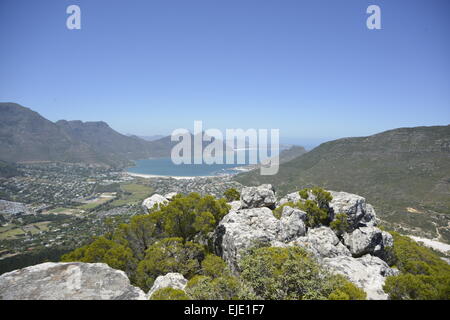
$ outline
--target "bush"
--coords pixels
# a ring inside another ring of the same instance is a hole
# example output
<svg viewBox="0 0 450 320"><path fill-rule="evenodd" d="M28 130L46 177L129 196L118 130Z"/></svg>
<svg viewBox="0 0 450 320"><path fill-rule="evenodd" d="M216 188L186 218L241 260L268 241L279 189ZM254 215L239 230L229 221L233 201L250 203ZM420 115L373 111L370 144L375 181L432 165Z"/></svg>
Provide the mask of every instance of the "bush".
<svg viewBox="0 0 450 320"><path fill-rule="evenodd" d="M216 200L213 196L210 195L203 197L196 193L192 193L187 196L176 196L170 203L159 210L150 214L161 228L162 231L166 237L180 237L185 240L192 240L197 234L206 234L213 231L222 218L229 212L230 208L225 199Z"/></svg>
<svg viewBox="0 0 450 320"><path fill-rule="evenodd" d="M91 244L84 246L62 256L61 259L62 262L71 262L100 263L105 263L112 268L124 271L131 278L136 267L137 261L133 256L132 251L128 248L104 237L97 237Z"/></svg>
<svg viewBox="0 0 450 320"><path fill-rule="evenodd" d="M201 273L204 275L213 278L217 278L225 275L229 275L231 273L230 272L227 265L224 260L217 256L212 254L210 254L206 256L206 257L201 263L201 268L202 266Z"/></svg>
<svg viewBox="0 0 450 320"><path fill-rule="evenodd" d="M171 288L172 287L167 287L158 290L154 292L150 298L150 300L190 300L189 298L183 290Z"/></svg>
<svg viewBox="0 0 450 320"><path fill-rule="evenodd" d="M324 225L328 225L328 211L324 209L321 209L318 205L314 200L307 200L303 203L299 203L297 207L301 210L305 211L307 215L306 220L306 225L311 228L320 227L318 226Z"/></svg>
<svg viewBox="0 0 450 320"><path fill-rule="evenodd" d="M396 267L403 273L399 275L388 277L383 288L389 294L389 298L395 300L409 300L413 299L426 300L446 300L450 299L450 266L431 250L420 245L408 237L399 234L395 232L391 232L394 239L394 244L392 251Z"/></svg>
<svg viewBox="0 0 450 320"><path fill-rule="evenodd" d="M311 258L307 252L300 248L296 247L283 248L266 247L251 250L244 257L241 263L242 272L241 276L255 292L256 296L263 299L276 300L283 300L326 299L331 295L332 297L343 296L343 293L350 297L360 297L364 294L346 280L340 277L330 274L320 267L318 263Z"/></svg>
<svg viewBox="0 0 450 320"><path fill-rule="evenodd" d="M224 196L227 202L230 202L240 200L240 193L234 188L230 188L224 192Z"/></svg>
<svg viewBox="0 0 450 320"><path fill-rule="evenodd" d="M251 289L247 286L237 277L229 275L213 278L206 276L195 276L189 281L186 287L186 291L191 298L195 300L227 300L256 299L251 290Z"/></svg>
<svg viewBox="0 0 450 320"><path fill-rule="evenodd" d="M360 288L355 285L342 276L336 275L332 281L331 279L332 286L334 289L327 298L330 300L365 300L367 296L365 292Z"/></svg>
<svg viewBox="0 0 450 320"><path fill-rule="evenodd" d="M330 228L334 230L336 234L341 235L348 231L349 227L349 225L347 219L347 214L343 213L339 213L341 214L337 214L335 218L330 224Z"/></svg>
<svg viewBox="0 0 450 320"><path fill-rule="evenodd" d="M204 257L204 249L201 245L191 242L183 243L182 238L167 238L160 241L156 242L147 250L145 259L139 262L136 274L136 282L139 287L145 291L149 290L153 284L156 277L172 272L180 273L187 278L189 278L200 273L200 264Z"/></svg>
<svg viewBox="0 0 450 320"><path fill-rule="evenodd" d="M117 228L112 237L114 241L130 248L132 251L135 258L141 260L144 258L146 250L159 238L161 237L161 232L158 228L156 216L146 215L139 215L131 218L130 223L128 224L122 224Z"/></svg>
<svg viewBox="0 0 450 320"><path fill-rule="evenodd" d="M450 281L448 276L440 276L436 275L432 276L426 275L416 275L408 273L387 278L383 289L389 294L389 298L393 300L448 300L450 297Z"/></svg>
<svg viewBox="0 0 450 320"><path fill-rule="evenodd" d="M278 219L281 219L282 214L284 207L288 206L293 208L297 208L299 207L298 203L291 202L287 202L280 206L279 206L273 210L272 211L273 215Z"/></svg>

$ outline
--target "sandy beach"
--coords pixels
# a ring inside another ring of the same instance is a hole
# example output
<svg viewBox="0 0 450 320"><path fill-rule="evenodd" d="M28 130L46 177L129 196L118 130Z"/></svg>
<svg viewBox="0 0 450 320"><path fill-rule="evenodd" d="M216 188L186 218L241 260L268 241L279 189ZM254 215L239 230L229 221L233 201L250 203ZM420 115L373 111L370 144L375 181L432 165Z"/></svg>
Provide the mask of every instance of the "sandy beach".
<svg viewBox="0 0 450 320"><path fill-rule="evenodd" d="M211 176L167 176L161 175L143 174L133 173L129 172L125 172L127 175L135 177L148 178L164 178L168 179L185 180L190 180L198 178L213 178L218 177L229 176L231 175Z"/></svg>

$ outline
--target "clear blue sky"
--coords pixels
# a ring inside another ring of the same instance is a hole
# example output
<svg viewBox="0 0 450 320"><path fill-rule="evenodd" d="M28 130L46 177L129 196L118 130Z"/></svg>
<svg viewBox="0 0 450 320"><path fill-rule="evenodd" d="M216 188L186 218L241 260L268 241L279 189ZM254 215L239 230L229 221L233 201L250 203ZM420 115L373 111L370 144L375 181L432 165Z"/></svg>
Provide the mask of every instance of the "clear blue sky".
<svg viewBox="0 0 450 320"><path fill-rule="evenodd" d="M143 135L166 134L179 127L192 128L194 120L203 120L206 128L280 128L282 137L298 141L367 135L396 127L426 125L445 125L450 123L450 1L446 0L339 0L127 0L0 0L0 101L16 102L33 109L52 121L61 119L90 121L103 120L120 132ZM380 5L382 12L382 30L371 31L366 28L366 8L371 4ZM82 12L82 29L74 31L66 28L66 8L72 4L80 5Z"/></svg>

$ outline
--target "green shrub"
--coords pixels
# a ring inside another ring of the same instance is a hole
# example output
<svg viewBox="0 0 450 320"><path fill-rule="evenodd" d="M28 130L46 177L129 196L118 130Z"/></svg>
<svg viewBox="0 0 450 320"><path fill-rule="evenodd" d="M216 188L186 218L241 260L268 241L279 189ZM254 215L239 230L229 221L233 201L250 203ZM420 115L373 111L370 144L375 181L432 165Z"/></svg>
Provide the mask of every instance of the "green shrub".
<svg viewBox="0 0 450 320"><path fill-rule="evenodd" d="M210 195L203 197L196 193L192 193L187 196L175 196L170 203L157 211L150 214L154 219L166 237L180 237L186 240L192 240L197 234L206 234L213 231L222 218L229 212L230 208L225 199L216 200L213 196Z"/></svg>
<svg viewBox="0 0 450 320"><path fill-rule="evenodd" d="M136 267L137 261L133 256L131 249L103 237L98 237L90 244L79 248L62 256L61 259L62 262L74 262L97 263L105 263L112 268L125 271L129 277L131 277Z"/></svg>
<svg viewBox="0 0 450 320"><path fill-rule="evenodd" d="M204 257L204 249L201 245L191 242L183 243L182 238L167 238L160 241L156 242L147 250L145 259L139 262L136 274L136 284L145 291L150 289L156 277L172 272L180 273L185 277L189 278L200 272L200 264Z"/></svg>
<svg viewBox="0 0 450 320"><path fill-rule="evenodd" d="M240 199L240 193L234 188L230 188L224 192L224 196L227 202L229 202L236 201Z"/></svg>
<svg viewBox="0 0 450 320"><path fill-rule="evenodd" d="M450 299L450 266L431 250L425 247L420 245L408 237L399 234L395 232L391 232L394 238L394 245L392 249L394 262L397 268L402 272L400 275L388 277L383 288L389 294L389 298L395 300L409 300L413 299L426 300L432 299L445 300Z"/></svg>
<svg viewBox="0 0 450 320"><path fill-rule="evenodd" d="M151 300L190 300L188 296L183 290L171 288L172 287L167 287L158 290L153 293L150 299Z"/></svg>
<svg viewBox="0 0 450 320"><path fill-rule="evenodd" d="M231 273L230 272L226 263L224 260L217 256L212 254L210 254L206 256L206 257L201 263L201 273L206 276L213 278L217 278L225 275L229 275Z"/></svg>
<svg viewBox="0 0 450 320"><path fill-rule="evenodd" d="M333 292L332 298L344 293L353 298L362 296L361 292L354 288L347 281L343 286L344 280L343 279L329 273L325 270L303 249L296 247L283 248L267 247L250 250L246 256L242 259L241 266L242 270L241 277L253 290L256 296L262 299L277 300L285 300L328 299Z"/></svg>
<svg viewBox="0 0 450 320"><path fill-rule="evenodd" d="M328 299L331 300L365 300L367 296L365 292L360 288L355 285L342 276L336 275L330 282L332 283L333 291L329 294Z"/></svg>
<svg viewBox="0 0 450 320"><path fill-rule="evenodd" d="M306 188L299 191L300 198L301 197L303 200L307 200L309 196L308 193L309 189Z"/></svg>
<svg viewBox="0 0 450 320"><path fill-rule="evenodd" d="M287 206L294 208L296 208L299 206L296 203L292 202L288 202L278 207L273 210L272 211L273 215L278 219L280 219L282 214L283 208Z"/></svg>
<svg viewBox="0 0 450 320"><path fill-rule="evenodd" d="M229 275L213 278L206 276L195 276L189 281L186 287L186 291L191 298L195 300L229 300L254 299L256 298L249 287L237 277Z"/></svg>
<svg viewBox="0 0 450 320"><path fill-rule="evenodd" d="M320 226L323 225L328 225L328 211L324 209L321 209L314 200L307 200L303 203L299 203L297 207L301 210L306 212L307 216L306 217L306 225L311 228L315 228Z"/></svg>
<svg viewBox="0 0 450 320"><path fill-rule="evenodd" d="M330 224L330 228L334 230L336 234L341 235L348 231L349 227L349 225L347 219L347 214L343 213L338 213L335 218Z"/></svg>

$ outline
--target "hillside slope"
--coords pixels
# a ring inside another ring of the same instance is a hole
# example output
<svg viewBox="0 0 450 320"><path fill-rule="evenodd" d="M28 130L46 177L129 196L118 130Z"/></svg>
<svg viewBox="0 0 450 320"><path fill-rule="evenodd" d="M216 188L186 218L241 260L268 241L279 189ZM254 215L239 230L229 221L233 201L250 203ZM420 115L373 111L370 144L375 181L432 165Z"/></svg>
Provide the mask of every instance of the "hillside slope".
<svg viewBox="0 0 450 320"><path fill-rule="evenodd" d="M112 166L122 166L130 164L130 160L144 159L150 157L159 157L170 156L171 145L170 140L166 138L150 142L135 136L126 136L115 131L104 122L89 122L61 120L55 123L46 119L36 112L14 103L0 103L0 160L8 162L34 162L57 161Z"/></svg>
<svg viewBox="0 0 450 320"><path fill-rule="evenodd" d="M388 131L368 137L348 138L327 142L309 152L281 165L279 173L275 176L260 176L258 171L254 171L237 176L236 180L244 184L253 185L272 182L279 193L284 194L309 186L318 185L327 189L340 190L361 194L374 204L382 219L392 224L399 224L409 228L419 228L430 236L442 236L441 240L450 240L450 232L448 226L450 214L450 126L403 128Z"/></svg>

